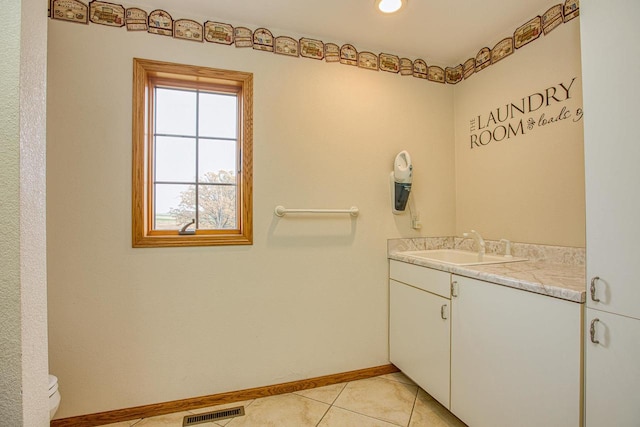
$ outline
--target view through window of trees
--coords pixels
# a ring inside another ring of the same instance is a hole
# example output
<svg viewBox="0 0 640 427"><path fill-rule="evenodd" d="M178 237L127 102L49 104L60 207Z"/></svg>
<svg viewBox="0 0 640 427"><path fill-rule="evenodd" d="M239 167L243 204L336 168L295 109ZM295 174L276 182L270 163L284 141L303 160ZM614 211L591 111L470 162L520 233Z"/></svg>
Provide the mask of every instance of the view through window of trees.
<svg viewBox="0 0 640 427"><path fill-rule="evenodd" d="M155 87L155 130L152 150L155 154L154 165L154 230L177 230L193 220L195 229L233 229L237 227L236 214L237 208L236 187L238 183L237 166L238 151L237 136L237 96L229 94Z"/></svg>
<svg viewBox="0 0 640 427"><path fill-rule="evenodd" d="M197 218L195 225L197 229L221 229L236 228L236 194L235 187L236 179L235 175L226 171L207 172L204 179L198 187L192 185L180 193L177 207L170 207L168 214L156 214L156 228L166 227L170 229L183 225ZM229 185L205 185L219 183ZM197 201L198 215L196 215L196 199ZM196 196L196 188L200 189Z"/></svg>

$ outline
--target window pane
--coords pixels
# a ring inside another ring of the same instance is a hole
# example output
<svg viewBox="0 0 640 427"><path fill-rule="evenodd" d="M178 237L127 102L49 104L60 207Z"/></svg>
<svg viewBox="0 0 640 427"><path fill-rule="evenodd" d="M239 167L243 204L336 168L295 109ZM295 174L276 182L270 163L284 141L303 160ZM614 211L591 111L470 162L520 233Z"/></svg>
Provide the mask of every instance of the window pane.
<svg viewBox="0 0 640 427"><path fill-rule="evenodd" d="M236 187L223 185L199 185L199 229L237 229L236 208Z"/></svg>
<svg viewBox="0 0 640 427"><path fill-rule="evenodd" d="M154 225L154 229L161 230L173 230L178 229L195 218L195 186L190 185L155 184L155 194Z"/></svg>
<svg viewBox="0 0 640 427"><path fill-rule="evenodd" d="M195 91L188 91L157 88L156 93L155 133L164 134L195 136L196 126L196 109L197 99Z"/></svg>
<svg viewBox="0 0 640 427"><path fill-rule="evenodd" d="M190 138L156 137L155 154L155 181L161 181L184 182L195 182L196 166L195 148L196 144L195 139Z"/></svg>
<svg viewBox="0 0 640 427"><path fill-rule="evenodd" d="M236 138L237 130L237 97L233 95L224 95L202 92L200 94L199 117L199 135L207 137L228 138Z"/></svg>
<svg viewBox="0 0 640 427"><path fill-rule="evenodd" d="M225 140L211 140L199 139L199 155L198 160L199 176L199 180L205 182L221 182L214 179L222 170L229 174L236 175L237 156L236 149L236 142Z"/></svg>

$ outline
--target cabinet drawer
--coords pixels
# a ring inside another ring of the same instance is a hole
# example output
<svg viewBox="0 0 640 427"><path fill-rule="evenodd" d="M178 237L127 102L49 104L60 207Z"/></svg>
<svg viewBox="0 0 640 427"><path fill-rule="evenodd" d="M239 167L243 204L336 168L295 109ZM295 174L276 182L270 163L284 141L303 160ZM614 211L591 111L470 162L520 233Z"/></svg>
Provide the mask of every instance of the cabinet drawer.
<svg viewBox="0 0 640 427"><path fill-rule="evenodd" d="M390 260L390 278L397 281L407 284L441 296L448 299L450 298L450 273L398 261L394 260Z"/></svg>

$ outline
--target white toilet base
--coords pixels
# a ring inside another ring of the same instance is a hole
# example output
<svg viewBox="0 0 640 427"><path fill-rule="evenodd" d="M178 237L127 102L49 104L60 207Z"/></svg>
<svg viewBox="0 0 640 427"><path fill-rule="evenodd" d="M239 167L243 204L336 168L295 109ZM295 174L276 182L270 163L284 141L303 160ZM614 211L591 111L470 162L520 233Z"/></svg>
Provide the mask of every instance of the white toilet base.
<svg viewBox="0 0 640 427"><path fill-rule="evenodd" d="M61 396L58 390L58 381L56 377L52 375L49 375L49 403L50 421L54 416L59 407L61 399Z"/></svg>

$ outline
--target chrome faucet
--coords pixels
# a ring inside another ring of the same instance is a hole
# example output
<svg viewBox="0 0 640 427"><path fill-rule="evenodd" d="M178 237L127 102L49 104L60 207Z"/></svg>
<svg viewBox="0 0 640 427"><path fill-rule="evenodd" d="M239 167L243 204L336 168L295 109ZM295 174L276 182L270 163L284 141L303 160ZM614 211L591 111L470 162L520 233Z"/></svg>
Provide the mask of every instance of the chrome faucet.
<svg viewBox="0 0 640 427"><path fill-rule="evenodd" d="M478 248L478 252L479 256L484 256L486 247L485 242L481 235L476 231L471 229L470 233L463 233L463 237L466 238L473 238L477 244Z"/></svg>

